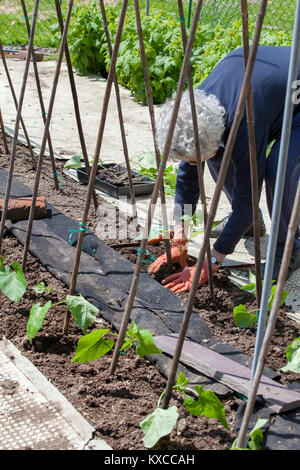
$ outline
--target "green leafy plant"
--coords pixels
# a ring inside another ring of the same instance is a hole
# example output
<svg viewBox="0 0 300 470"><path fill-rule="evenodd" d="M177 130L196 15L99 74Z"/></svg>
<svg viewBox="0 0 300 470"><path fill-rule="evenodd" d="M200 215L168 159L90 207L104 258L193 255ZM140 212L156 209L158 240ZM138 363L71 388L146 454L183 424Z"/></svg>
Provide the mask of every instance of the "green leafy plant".
<svg viewBox="0 0 300 470"><path fill-rule="evenodd" d="M26 291L26 281L24 273L21 266L18 262L10 260L0 255L0 288L1 292L14 302L17 304Z"/></svg>
<svg viewBox="0 0 300 470"><path fill-rule="evenodd" d="M262 428L268 421L268 419L261 419L261 418L257 420L257 421L251 432L245 436L250 438L249 440L246 448L240 448L236 446L237 440L236 438L235 441L234 441L230 450L260 450L262 449L263 439L263 432Z"/></svg>
<svg viewBox="0 0 300 470"><path fill-rule="evenodd" d="M289 372L288 371L296 373L300 373L300 337L298 337L288 346L286 352L287 362L286 366L282 367L283 368L279 369L285 372Z"/></svg>
<svg viewBox="0 0 300 470"><path fill-rule="evenodd" d="M67 160L64 166L64 168L71 169L76 169L85 166L85 164L83 160L83 155L80 153L74 155L68 160ZM93 156L89 161L90 165L94 164L93 163ZM98 164L102 164L103 163L102 159L98 159Z"/></svg>
<svg viewBox="0 0 300 470"><path fill-rule="evenodd" d="M30 311L27 326L27 333L30 344L40 329L42 328L45 317L50 308L52 308L57 305L66 304L73 317L75 324L85 333L87 329L95 320L95 315L100 311L96 307L89 302L81 295L67 295L64 300L54 303L50 300L43 305L39 302L33 305ZM51 289L42 282L31 288L39 294L43 294L45 290L50 294Z"/></svg>
<svg viewBox="0 0 300 470"><path fill-rule="evenodd" d="M240 304L233 309L235 323L238 328L249 328L256 323L257 319L258 310L256 309L248 311L244 304ZM241 290L245 290L252 293L256 296L256 278L254 274L249 270L249 277L250 283L247 284L241 287ZM270 311L272 307L274 300L277 287L276 285L273 285L270 296L268 300L268 311ZM283 290L280 303L280 307L284 304L289 292ZM272 281L273 284L275 281ZM263 286L263 280L262 283Z"/></svg>
<svg viewBox="0 0 300 470"><path fill-rule="evenodd" d="M188 384L188 379L180 370L176 383L173 387L176 391L181 393L185 399L183 403L184 407L194 416L203 416L219 420L226 429L229 429L226 419L224 405L212 391L203 389L200 385L195 385L195 390L187 386ZM143 444L148 448L152 447L163 437L171 433L177 422L179 415L175 405L165 410L160 408L160 402L166 391L163 391L159 398L157 406L155 410L143 420L141 421L140 426L144 433ZM187 391L197 397L187 396Z"/></svg>
<svg viewBox="0 0 300 470"><path fill-rule="evenodd" d="M80 338L78 342L74 358L73 357L72 362L88 362L99 358L108 353L112 349L114 348L114 339L117 335L108 329L103 329L101 330L95 330ZM148 330L139 328L134 322L132 322L126 333L120 353L123 353L136 344L136 352L141 358L148 354L156 354L161 353L161 350L156 347L154 342L152 333Z"/></svg>
<svg viewBox="0 0 300 470"><path fill-rule="evenodd" d="M180 23L176 15L170 15L168 11L151 6L151 15L146 15L144 9L141 10L141 18L145 51L152 95L154 104L159 104L164 102L176 91L183 60L183 52ZM74 9L68 37L73 66L79 72L85 74L99 74L106 77L110 65L110 61L100 9L97 0L93 0L86 3L81 2ZM241 20L231 22L229 26L203 24L199 24L197 29L191 57L191 70L194 88L198 86L208 75L219 61L225 57L231 51L242 46L242 33ZM146 105L147 101L134 8L129 6L126 14L116 67L119 83L128 88L137 101ZM263 30L260 43L264 45L291 45L291 34L274 29ZM121 1L115 4L106 6L106 14L112 43L114 42L121 8ZM255 25L255 18L251 17L249 27L251 40L253 36Z"/></svg>
<svg viewBox="0 0 300 470"><path fill-rule="evenodd" d="M135 169L140 173L155 180L157 179L158 173L157 168L156 157L155 152L148 150L131 157L131 161ZM166 195L175 196L176 181L177 175L177 168L171 164L165 168L164 173L164 186Z"/></svg>

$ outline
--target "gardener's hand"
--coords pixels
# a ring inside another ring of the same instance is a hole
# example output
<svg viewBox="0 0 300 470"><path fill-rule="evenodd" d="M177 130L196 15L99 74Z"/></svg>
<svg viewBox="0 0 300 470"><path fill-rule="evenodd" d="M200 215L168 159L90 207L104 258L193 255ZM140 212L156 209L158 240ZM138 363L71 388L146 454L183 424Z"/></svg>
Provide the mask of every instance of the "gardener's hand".
<svg viewBox="0 0 300 470"><path fill-rule="evenodd" d="M192 285L193 278L196 270L196 265L191 267L187 267L179 273L174 274L168 277L162 281L162 284L173 292L182 292L189 291ZM207 262L205 259L198 283L198 288L204 284L208 281L208 267ZM217 272L219 265L217 264L212 264L212 269L213 273Z"/></svg>
<svg viewBox="0 0 300 470"><path fill-rule="evenodd" d="M171 250L171 254L172 264L179 263L183 269L187 264L187 250L186 246L188 241L184 238L182 239L173 239L172 244ZM166 253L157 258L155 262L151 264L148 270L149 274L158 272L162 265L167 264L167 257Z"/></svg>
<svg viewBox="0 0 300 470"><path fill-rule="evenodd" d="M153 238L149 240L148 241L148 245L156 246L157 245L162 241L163 241L163 234L159 234L158 236ZM170 239L172 240L174 236L174 231L170 231L169 236Z"/></svg>

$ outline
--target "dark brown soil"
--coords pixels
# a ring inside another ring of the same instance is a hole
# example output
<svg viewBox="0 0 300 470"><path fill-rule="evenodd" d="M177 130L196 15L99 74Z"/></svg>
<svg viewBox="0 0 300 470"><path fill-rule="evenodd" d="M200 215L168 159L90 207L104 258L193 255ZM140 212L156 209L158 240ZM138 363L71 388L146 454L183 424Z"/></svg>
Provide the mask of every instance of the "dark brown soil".
<svg viewBox="0 0 300 470"><path fill-rule="evenodd" d="M139 426L140 421L147 415L154 410L158 399L165 387L166 381L147 359L138 358L132 349L121 356L114 379L107 374L111 358L111 354L90 363L78 364L71 362L78 340L83 333L71 322L68 335L63 337L62 330L66 309L64 305L56 306L47 313L43 327L30 346L26 333L26 326L30 309L35 302L45 303L49 298L54 302L63 299L68 292L66 287L56 279L33 257L29 254L26 275L28 288L26 293L17 305L0 293L0 333L5 336L48 378L97 430L97 436L104 439L115 450L145 449L142 440L143 434ZM205 320L215 336L249 354L253 353L255 338L255 328L247 330L238 330L234 325L232 311L234 306L245 302L250 306L255 301L251 295L241 291L230 282L224 273L220 272L215 277L215 303L211 302L208 286L203 286L198 292L194 307ZM177 404L180 415L180 419L177 427L170 436L170 441L164 444L167 449L204 450L224 450L229 449L235 437L234 428L235 411L240 400L233 396L227 397L224 401L229 431L216 421L202 417L196 418L188 414L183 406L180 397L174 395L170 404ZM82 215L87 188L79 185L70 178L65 177L65 185L58 193L54 189L50 163L46 160L43 169L39 195L44 195L48 201L68 216L79 219ZM280 313L267 362L268 366L276 371L285 364L285 349L299 334L299 325L288 318L282 309ZM33 189L34 172L31 166L30 156L26 147L18 145L14 177ZM18 261L22 259L23 248L11 234L6 233L3 245L3 255ZM51 293L39 295L30 288L42 281L51 288ZM94 230L98 221L92 204L89 215L88 229ZM122 248L122 253L134 261L136 256L136 248ZM3 154L2 142L0 145L0 165L8 170L8 157ZM101 313L96 325L92 325L89 329L111 327L104 319L101 319ZM296 374L282 374L282 382L287 383L297 379ZM148 247L156 258L161 251L161 247ZM183 300L188 294L178 294Z"/></svg>
<svg viewBox="0 0 300 470"><path fill-rule="evenodd" d="M120 168L120 165L114 165L106 168L100 167L97 176L99 179L117 187L129 186L129 179L127 170ZM144 182L149 183L142 175L138 175L131 172L133 184L143 184Z"/></svg>
<svg viewBox="0 0 300 470"><path fill-rule="evenodd" d="M227 275L231 272L225 268L220 268L218 272L214 276L214 291L215 299L212 300L208 284L205 285L198 289L195 300L194 308L205 321L213 333L215 339L219 339L237 348L252 357L254 351L256 334L256 325L248 329L241 329L236 327L233 315L233 308L240 304L245 304L248 310L254 310L257 308L256 299L251 293L241 290L231 282ZM282 366L286 364L286 355L285 357L286 346L292 342L299 334L299 324L290 319L285 312L292 310L284 305L280 310L272 339L268 358L266 364L275 371L279 370ZM169 275L180 271L180 265L174 265L171 272L167 266L163 266L159 272L150 276L160 282ZM137 256L137 252L136 248L127 247L119 249L115 249L135 264ZM157 246L148 246L148 251L156 258L164 253L164 245L162 242ZM297 379L296 374L282 374L282 383L286 384ZM177 296L184 301L188 299L188 293L178 293ZM193 258L188 256L188 265L191 266L197 261ZM286 302L288 305L288 298Z"/></svg>

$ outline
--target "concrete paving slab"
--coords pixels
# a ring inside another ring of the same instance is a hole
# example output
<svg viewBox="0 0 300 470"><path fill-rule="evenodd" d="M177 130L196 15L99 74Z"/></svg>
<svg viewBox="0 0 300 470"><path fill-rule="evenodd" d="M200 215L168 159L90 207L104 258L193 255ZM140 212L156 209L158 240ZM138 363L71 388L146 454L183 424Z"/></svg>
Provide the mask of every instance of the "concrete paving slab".
<svg viewBox="0 0 300 470"><path fill-rule="evenodd" d="M103 440L97 440L93 438L95 430L75 409L67 400L28 359L24 357L16 347L7 339L3 338L0 342L0 450L112 450Z"/></svg>

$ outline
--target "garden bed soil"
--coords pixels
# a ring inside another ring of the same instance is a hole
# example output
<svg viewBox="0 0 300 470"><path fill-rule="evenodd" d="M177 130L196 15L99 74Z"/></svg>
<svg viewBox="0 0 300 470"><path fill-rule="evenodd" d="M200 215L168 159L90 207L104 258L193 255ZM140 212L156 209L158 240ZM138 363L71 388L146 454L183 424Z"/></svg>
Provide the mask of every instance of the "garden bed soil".
<svg viewBox="0 0 300 470"><path fill-rule="evenodd" d="M96 434L116 450L145 449L142 440L143 434L139 426L140 421L155 409L158 398L165 387L166 380L148 360L137 357L132 349L120 357L114 378L110 377L108 370L111 359L111 354L90 363L80 364L71 362L78 340L83 334L71 321L68 335L62 335L65 306L61 304L50 309L45 319L44 325L30 346L26 333L26 325L30 309L35 302L60 301L68 292L67 288L51 275L33 256L29 255L26 274L29 289L17 305L0 293L0 330L53 384L96 429ZM233 307L241 303L255 308L255 300L252 295L237 288L228 278L228 271L220 271L214 276L215 290L215 302L211 301L208 285L204 286L197 292L194 308L205 321L213 333L214 338L230 344L249 355L253 354L255 342L256 327L244 330L236 328L233 319ZM168 449L203 450L228 450L236 436L234 429L235 412L241 401L234 394L223 399L229 430L225 429L218 421L189 415L183 406L180 398L174 393L171 402L179 407L180 419L177 426L170 436L170 440L160 444ZM43 167L39 195L45 196L46 200L68 216L76 220L81 218L86 197L86 188L65 175L65 185L57 192L54 188L51 166L47 158ZM266 364L276 372L286 363L285 349L299 334L299 324L286 317L285 308L281 308ZM35 176L28 149L22 145L18 145L14 177L32 189ZM23 246L7 231L3 243L3 255L18 261L22 260ZM87 226L93 232L99 221L91 204ZM38 294L30 288L42 281L51 288L51 293ZM119 250L127 259L136 260L136 248L127 247ZM8 170L9 159L0 142L0 166ZM286 385L298 379L296 374L281 373L281 382ZM88 331L94 328L110 328L108 322L101 318L101 311L96 325L92 325ZM162 252L162 246L148 248L155 258ZM177 296L184 301L188 294L182 293ZM99 198L101 204L109 206L107 202ZM61 172L64 163L59 164ZM8 136L9 146L12 140ZM166 273L159 273L163 278Z"/></svg>

